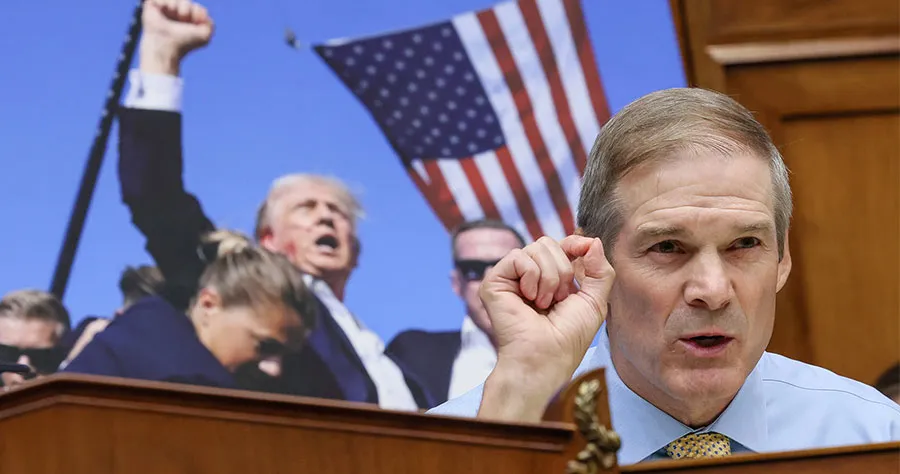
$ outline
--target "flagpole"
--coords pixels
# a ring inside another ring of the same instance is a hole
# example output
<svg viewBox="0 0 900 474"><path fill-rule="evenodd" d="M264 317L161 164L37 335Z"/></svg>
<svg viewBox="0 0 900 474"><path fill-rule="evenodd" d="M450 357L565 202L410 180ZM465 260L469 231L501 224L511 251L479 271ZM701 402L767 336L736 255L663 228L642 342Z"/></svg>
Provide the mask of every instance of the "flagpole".
<svg viewBox="0 0 900 474"><path fill-rule="evenodd" d="M141 32L142 25L141 20L143 5L143 0L139 0L133 12L123 47L118 58L112 82L106 98L98 128L86 162L76 199L72 209L65 236L58 257L52 280L50 291L61 300L63 299L75 257L106 150L115 110L120 100L128 70L132 62Z"/></svg>

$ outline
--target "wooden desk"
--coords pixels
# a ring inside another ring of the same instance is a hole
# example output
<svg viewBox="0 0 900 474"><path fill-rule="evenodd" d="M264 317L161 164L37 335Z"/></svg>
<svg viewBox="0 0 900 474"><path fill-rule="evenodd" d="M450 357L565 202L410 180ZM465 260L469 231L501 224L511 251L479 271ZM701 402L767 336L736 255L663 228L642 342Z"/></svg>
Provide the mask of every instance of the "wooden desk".
<svg viewBox="0 0 900 474"><path fill-rule="evenodd" d="M231 390L70 374L58 374L28 383L0 397L0 473L27 474L261 473L474 474L714 473L737 474L756 472L799 474L825 472L875 474L900 472L900 443L777 454L741 455L721 460L669 461L622 467L616 465L617 434L608 430L609 414L602 368L574 380L551 406L541 424L501 423L382 410L369 405Z"/></svg>
<svg viewBox="0 0 900 474"><path fill-rule="evenodd" d="M232 390L63 373L32 381L0 396L0 474L83 474L202 473L226 474L287 473L345 474L350 473L435 474L565 473L567 464L585 445L572 418L536 425L500 423L381 410L370 405ZM599 407L608 423L604 393ZM602 370L593 375L602 392Z"/></svg>

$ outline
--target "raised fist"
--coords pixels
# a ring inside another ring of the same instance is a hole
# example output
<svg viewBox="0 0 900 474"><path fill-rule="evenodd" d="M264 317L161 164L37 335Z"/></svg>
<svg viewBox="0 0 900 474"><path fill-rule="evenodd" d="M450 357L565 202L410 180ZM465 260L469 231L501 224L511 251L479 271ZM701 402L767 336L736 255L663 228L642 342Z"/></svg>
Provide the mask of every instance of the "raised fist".
<svg viewBox="0 0 900 474"><path fill-rule="evenodd" d="M487 274L481 286L480 295L491 321L498 348L498 363L486 383L480 416L528 421L539 419L546 404L556 391L569 380L582 359L608 312L608 298L615 274L604 253L603 246L599 239L573 235L558 242L546 236L520 250L513 250ZM517 402L510 402L510 397L517 397Z"/></svg>
<svg viewBox="0 0 900 474"><path fill-rule="evenodd" d="M149 62L164 63L160 65L155 65L150 72L174 72L166 70L158 71L154 69L168 69L166 62L174 62L175 71L180 60L192 50L205 46L211 39L214 29L214 24L203 5L186 0L145 0L142 16L143 32L141 43L141 69Z"/></svg>

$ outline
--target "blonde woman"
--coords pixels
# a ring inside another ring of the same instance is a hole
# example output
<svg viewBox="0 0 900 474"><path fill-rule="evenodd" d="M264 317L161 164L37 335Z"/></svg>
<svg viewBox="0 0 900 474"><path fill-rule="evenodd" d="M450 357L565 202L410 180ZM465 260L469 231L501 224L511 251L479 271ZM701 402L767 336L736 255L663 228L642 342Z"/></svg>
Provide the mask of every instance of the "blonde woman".
<svg viewBox="0 0 900 474"><path fill-rule="evenodd" d="M266 361L274 371L280 370L281 355L301 347L315 320L315 301L307 289L298 270L283 257L258 247L238 245L209 262L186 314L161 297L146 298L133 305L101 331L64 370L70 372L236 388L234 375L241 367Z"/></svg>

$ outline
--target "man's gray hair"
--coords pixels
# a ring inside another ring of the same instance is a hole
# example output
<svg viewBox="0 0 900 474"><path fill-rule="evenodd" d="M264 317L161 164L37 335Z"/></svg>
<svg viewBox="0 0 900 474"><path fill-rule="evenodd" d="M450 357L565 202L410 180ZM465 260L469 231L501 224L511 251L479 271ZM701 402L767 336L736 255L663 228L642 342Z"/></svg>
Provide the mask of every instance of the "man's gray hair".
<svg viewBox="0 0 900 474"><path fill-rule="evenodd" d="M357 220L364 217L364 211L359 201L347 185L338 178L324 175L301 173L297 173L282 176L273 181L266 198L258 209L255 230L255 237L258 241L267 233L271 225L271 211L274 204L287 190L306 184L318 184L326 186L336 191L339 199L347 208L351 222L355 229Z"/></svg>
<svg viewBox="0 0 900 474"><path fill-rule="evenodd" d="M642 165L669 157L679 152L711 152L727 156L750 153L768 161L772 176L774 199L774 212L779 258L783 257L785 240L792 213L792 199L787 168L780 153L765 129L746 108L724 94L697 88L677 88L653 92L629 104L613 116L603 127L592 148L584 175L578 210L577 223L584 235L601 238L609 256L624 222L623 208L617 190L619 182L630 172Z"/></svg>
<svg viewBox="0 0 900 474"><path fill-rule="evenodd" d="M71 329L71 322L69 313L60 300L54 295L45 291L34 289L24 289L8 293L0 299L0 317L8 317L26 320L39 320L57 324L56 336L61 337Z"/></svg>

